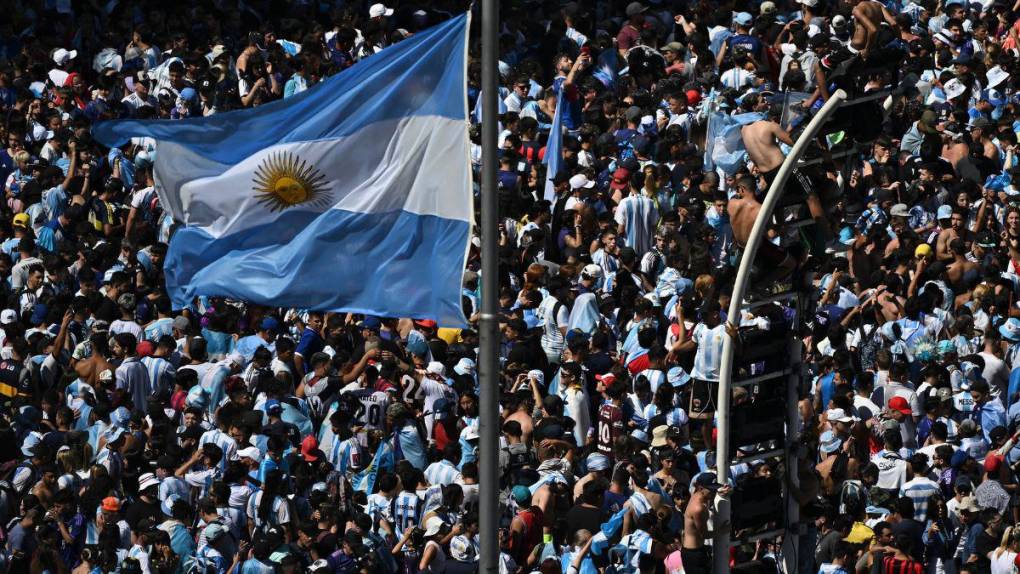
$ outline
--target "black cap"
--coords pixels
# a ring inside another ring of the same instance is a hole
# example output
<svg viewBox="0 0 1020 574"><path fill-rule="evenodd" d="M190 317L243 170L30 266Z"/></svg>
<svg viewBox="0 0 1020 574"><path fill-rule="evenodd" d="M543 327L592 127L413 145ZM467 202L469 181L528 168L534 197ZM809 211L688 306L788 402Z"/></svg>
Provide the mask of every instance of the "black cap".
<svg viewBox="0 0 1020 574"><path fill-rule="evenodd" d="M203 429L197 425L192 425L194 426L189 426L182 430L178 432L178 437L183 440L186 439L197 439L201 437L203 433Z"/></svg>
<svg viewBox="0 0 1020 574"><path fill-rule="evenodd" d="M696 477L694 481L694 486L711 490L718 490L722 485L717 480L717 475L713 472L704 472Z"/></svg>

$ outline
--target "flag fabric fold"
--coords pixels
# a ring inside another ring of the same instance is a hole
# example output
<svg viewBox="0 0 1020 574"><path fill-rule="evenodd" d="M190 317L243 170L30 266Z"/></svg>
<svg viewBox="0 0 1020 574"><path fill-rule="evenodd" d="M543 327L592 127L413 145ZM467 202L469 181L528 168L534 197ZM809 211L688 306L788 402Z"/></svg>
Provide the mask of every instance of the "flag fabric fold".
<svg viewBox="0 0 1020 574"><path fill-rule="evenodd" d="M555 186L553 181L560 169L563 161L562 138L562 124L563 90L559 90L557 97L556 106L548 140L542 162L546 165L546 179L544 191L544 198L555 205L556 199Z"/></svg>
<svg viewBox="0 0 1020 574"><path fill-rule="evenodd" d="M167 287L176 309L186 307L197 296L224 296L273 306L435 319L451 327L465 324L460 302L462 275L473 220L467 113L466 73L468 17L467 13L409 38L292 97L252 109L176 121L123 120L100 123L92 130L97 140L114 148L137 136L157 139L157 159L154 170L161 204L183 227L172 237L166 259Z"/></svg>

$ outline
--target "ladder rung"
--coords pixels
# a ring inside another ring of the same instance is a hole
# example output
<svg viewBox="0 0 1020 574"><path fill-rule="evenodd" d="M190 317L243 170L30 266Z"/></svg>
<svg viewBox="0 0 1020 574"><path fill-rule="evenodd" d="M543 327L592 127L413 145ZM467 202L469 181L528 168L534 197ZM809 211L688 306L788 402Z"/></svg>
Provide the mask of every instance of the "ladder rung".
<svg viewBox="0 0 1020 574"><path fill-rule="evenodd" d="M748 455L738 458L732 459L731 465L735 464L746 463L773 457L782 455L786 452L782 447Z"/></svg>
<svg viewBox="0 0 1020 574"><path fill-rule="evenodd" d="M769 301L770 298L775 297L785 296L796 292L791 283L784 281L773 286L774 289L776 286L783 288L783 290L776 292L763 293L760 295L751 294L749 297L745 297L743 306L748 306L760 301Z"/></svg>
<svg viewBox="0 0 1020 574"><path fill-rule="evenodd" d="M745 379L738 380L731 383L731 386L747 386L789 375L793 373L793 369L788 367L781 370L771 372Z"/></svg>
<svg viewBox="0 0 1020 574"><path fill-rule="evenodd" d="M784 222L783 225L786 229L797 229L813 225L817 222L813 219L805 219L793 222Z"/></svg>
<svg viewBox="0 0 1020 574"><path fill-rule="evenodd" d="M789 300L796 298L799 294L797 291L788 291L786 292L758 299L745 300L740 310L749 310L777 302Z"/></svg>
<svg viewBox="0 0 1020 574"><path fill-rule="evenodd" d="M741 544L751 542L756 542L763 539L772 538L785 534L786 530L785 528L778 528L749 535L741 539L735 539L730 542L731 547L739 546Z"/></svg>
<svg viewBox="0 0 1020 574"><path fill-rule="evenodd" d="M850 106L886 97L890 95L893 91L893 88L886 88L852 100L846 100L840 104L840 107Z"/></svg>

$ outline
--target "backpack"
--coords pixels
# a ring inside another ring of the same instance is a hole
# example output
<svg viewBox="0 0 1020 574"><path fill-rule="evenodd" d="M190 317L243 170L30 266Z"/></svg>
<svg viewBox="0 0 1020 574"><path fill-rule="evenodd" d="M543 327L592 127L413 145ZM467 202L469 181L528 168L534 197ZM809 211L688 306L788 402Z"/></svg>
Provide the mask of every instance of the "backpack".
<svg viewBox="0 0 1020 574"><path fill-rule="evenodd" d="M19 499L29 492L38 480L38 471L29 459L17 465L6 474L0 482L8 484L12 492L16 494ZM30 471L29 479L25 481L25 485L21 491L14 486L14 478L22 468L28 468Z"/></svg>
<svg viewBox="0 0 1020 574"><path fill-rule="evenodd" d="M158 194L153 190L141 203L141 210L142 220L157 228L163 215L163 211Z"/></svg>

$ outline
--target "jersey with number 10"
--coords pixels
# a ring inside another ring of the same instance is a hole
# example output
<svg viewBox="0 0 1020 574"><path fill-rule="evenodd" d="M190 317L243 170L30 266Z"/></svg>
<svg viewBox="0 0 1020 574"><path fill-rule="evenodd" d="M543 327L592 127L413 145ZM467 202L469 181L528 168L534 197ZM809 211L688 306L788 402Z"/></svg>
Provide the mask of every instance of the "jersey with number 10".
<svg viewBox="0 0 1020 574"><path fill-rule="evenodd" d="M613 451L613 446L617 438L624 434L623 411L619 406L610 403L606 403L601 406L598 413L597 422L597 448L601 453L611 456Z"/></svg>

